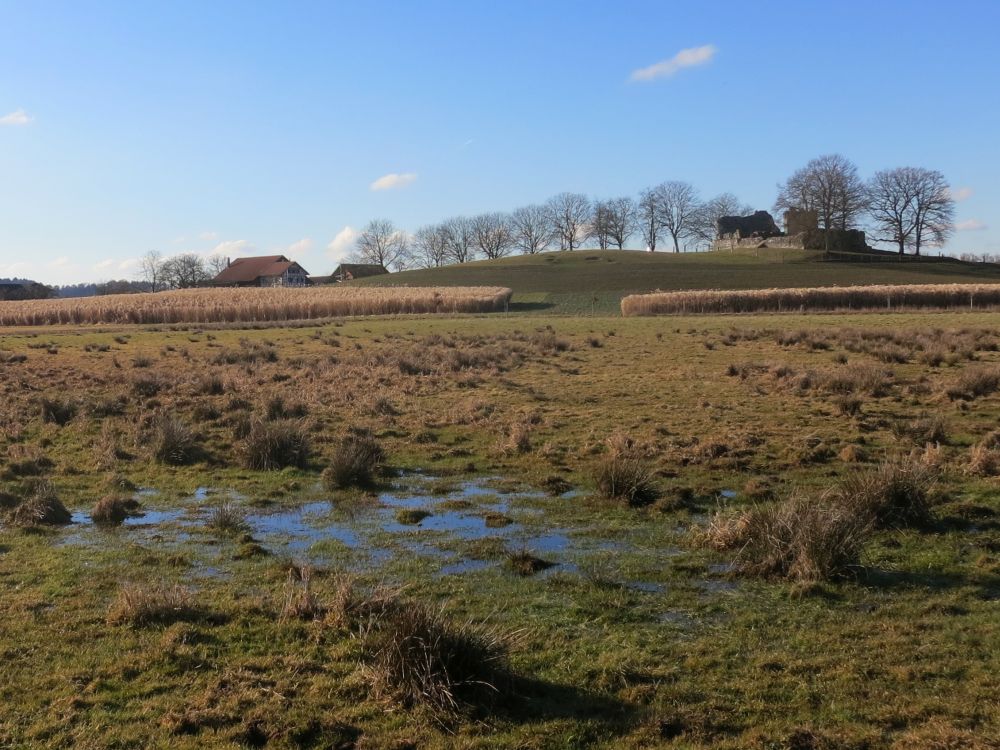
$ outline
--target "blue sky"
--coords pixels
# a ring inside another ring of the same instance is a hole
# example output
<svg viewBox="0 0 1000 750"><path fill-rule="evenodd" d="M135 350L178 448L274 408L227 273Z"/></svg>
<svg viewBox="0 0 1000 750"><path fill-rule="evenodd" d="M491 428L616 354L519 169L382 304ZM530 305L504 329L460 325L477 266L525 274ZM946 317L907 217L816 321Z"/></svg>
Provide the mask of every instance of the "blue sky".
<svg viewBox="0 0 1000 750"><path fill-rule="evenodd" d="M387 216L408 230L451 215L513 208L568 189L600 198L632 193L669 178L691 181L705 197L728 190L756 207L770 208L777 183L814 156L839 151L856 162L865 177L880 168L913 164L942 170L956 191L960 227L947 251L999 252L1000 85L1000 2L666 2L221 2L119 3L0 0L0 276L20 275L55 284L135 276L134 260L148 250L230 254L281 252L294 255L313 274L329 273L355 231L371 218Z"/></svg>

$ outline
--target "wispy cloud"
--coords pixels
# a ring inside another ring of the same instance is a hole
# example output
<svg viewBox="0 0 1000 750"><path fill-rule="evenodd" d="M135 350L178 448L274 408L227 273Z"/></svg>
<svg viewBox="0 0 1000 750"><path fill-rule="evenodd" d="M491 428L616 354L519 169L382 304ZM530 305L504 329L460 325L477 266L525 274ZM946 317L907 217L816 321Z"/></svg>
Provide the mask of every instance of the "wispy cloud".
<svg viewBox="0 0 1000 750"><path fill-rule="evenodd" d="M974 193L973 189L968 187L959 187L949 191L951 197L954 201L959 202L966 200L971 197Z"/></svg>
<svg viewBox="0 0 1000 750"><path fill-rule="evenodd" d="M955 228L958 231L982 231L987 229L989 227L983 222L976 219L971 219L956 223Z"/></svg>
<svg viewBox="0 0 1000 750"><path fill-rule="evenodd" d="M698 47L683 49L671 58L661 61L649 66L635 70L630 74L630 80L636 82L646 82L673 76L682 69L703 65L711 61L716 54L717 48L712 44Z"/></svg>
<svg viewBox="0 0 1000 750"><path fill-rule="evenodd" d="M299 260L313 248L314 244L313 240L307 237L299 240L289 245L284 254L292 260Z"/></svg>
<svg viewBox="0 0 1000 750"><path fill-rule="evenodd" d="M94 263L93 270L96 271L102 271L110 268L114 266L116 262L114 259L106 259L95 264Z"/></svg>
<svg viewBox="0 0 1000 750"><path fill-rule="evenodd" d="M52 269L63 268L70 265L71 262L69 256L60 256L47 263L47 267Z"/></svg>
<svg viewBox="0 0 1000 750"><path fill-rule="evenodd" d="M215 240L219 237L218 232L212 231L204 231L199 234L199 238L202 240L209 241Z"/></svg>
<svg viewBox="0 0 1000 750"><path fill-rule="evenodd" d="M370 184L371 191L378 191L402 188L414 182L417 178L417 173L390 173L379 178Z"/></svg>
<svg viewBox="0 0 1000 750"><path fill-rule="evenodd" d="M15 126L22 126L30 124L34 118L30 116L22 109L18 109L3 116L0 116L0 125Z"/></svg>
<svg viewBox="0 0 1000 750"><path fill-rule="evenodd" d="M134 270L138 268L139 264L139 259L135 258L131 258L123 261L118 264L118 270L125 272Z"/></svg>
<svg viewBox="0 0 1000 750"><path fill-rule="evenodd" d="M241 239L242 240L234 240L224 241L216 245L207 255L213 255L232 256L246 253L255 249L249 241Z"/></svg>
<svg viewBox="0 0 1000 750"><path fill-rule="evenodd" d="M332 260L339 261L344 259L352 250L358 236L358 232L350 226L345 226L331 241L327 247L327 254Z"/></svg>

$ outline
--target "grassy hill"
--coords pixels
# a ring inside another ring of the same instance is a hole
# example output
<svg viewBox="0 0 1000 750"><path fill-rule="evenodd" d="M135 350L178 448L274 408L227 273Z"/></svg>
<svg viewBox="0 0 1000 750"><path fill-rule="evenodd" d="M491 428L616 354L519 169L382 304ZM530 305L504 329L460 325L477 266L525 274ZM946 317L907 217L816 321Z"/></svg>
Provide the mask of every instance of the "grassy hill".
<svg viewBox="0 0 1000 750"><path fill-rule="evenodd" d="M512 309L570 314L595 312L616 313L623 295L645 291L695 289L746 289L886 283L925 283L1000 282L1000 266L969 263L947 258L901 259L890 253L843 256L836 260L825 260L821 252L763 249L759 251L696 253L650 253L638 251L595 251L554 252L405 272L351 282L367 286L400 285L435 285L442 286L493 285L513 288Z"/></svg>

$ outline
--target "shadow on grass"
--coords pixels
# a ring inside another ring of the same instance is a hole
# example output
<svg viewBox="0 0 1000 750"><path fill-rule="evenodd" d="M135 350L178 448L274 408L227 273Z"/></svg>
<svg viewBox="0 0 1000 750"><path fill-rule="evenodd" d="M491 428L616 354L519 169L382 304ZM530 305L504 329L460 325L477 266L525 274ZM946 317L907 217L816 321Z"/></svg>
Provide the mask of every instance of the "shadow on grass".
<svg viewBox="0 0 1000 750"><path fill-rule="evenodd" d="M508 306L508 312L515 313L530 312L534 312L551 309L556 306L552 303L546 302L510 302Z"/></svg>
<svg viewBox="0 0 1000 750"><path fill-rule="evenodd" d="M864 585L886 589L928 589L936 591L944 591L962 588L972 588L984 591L992 588L989 581L982 578L959 574L939 572L922 572L865 568L860 572L858 580Z"/></svg>
<svg viewBox="0 0 1000 750"><path fill-rule="evenodd" d="M573 686L556 684L525 676L513 676L511 685L512 693L493 707L492 713L499 718L520 724L559 719L584 720L598 723L605 731L616 734L628 731L634 726L637 710L634 706L610 696L586 691Z"/></svg>

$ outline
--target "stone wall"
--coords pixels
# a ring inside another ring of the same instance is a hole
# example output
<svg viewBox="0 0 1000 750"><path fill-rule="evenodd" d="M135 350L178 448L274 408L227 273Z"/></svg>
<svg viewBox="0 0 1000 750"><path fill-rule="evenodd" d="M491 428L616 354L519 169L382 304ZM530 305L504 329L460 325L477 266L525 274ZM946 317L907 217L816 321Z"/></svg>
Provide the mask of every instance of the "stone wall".
<svg viewBox="0 0 1000 750"><path fill-rule="evenodd" d="M765 248L811 250L826 250L842 252L863 252L871 249L867 246L865 232L858 230L830 230L829 248L826 243L826 230L812 229L791 235L765 238L736 238L731 236L719 239L714 242L711 249L715 251L723 251L735 249L746 249Z"/></svg>

